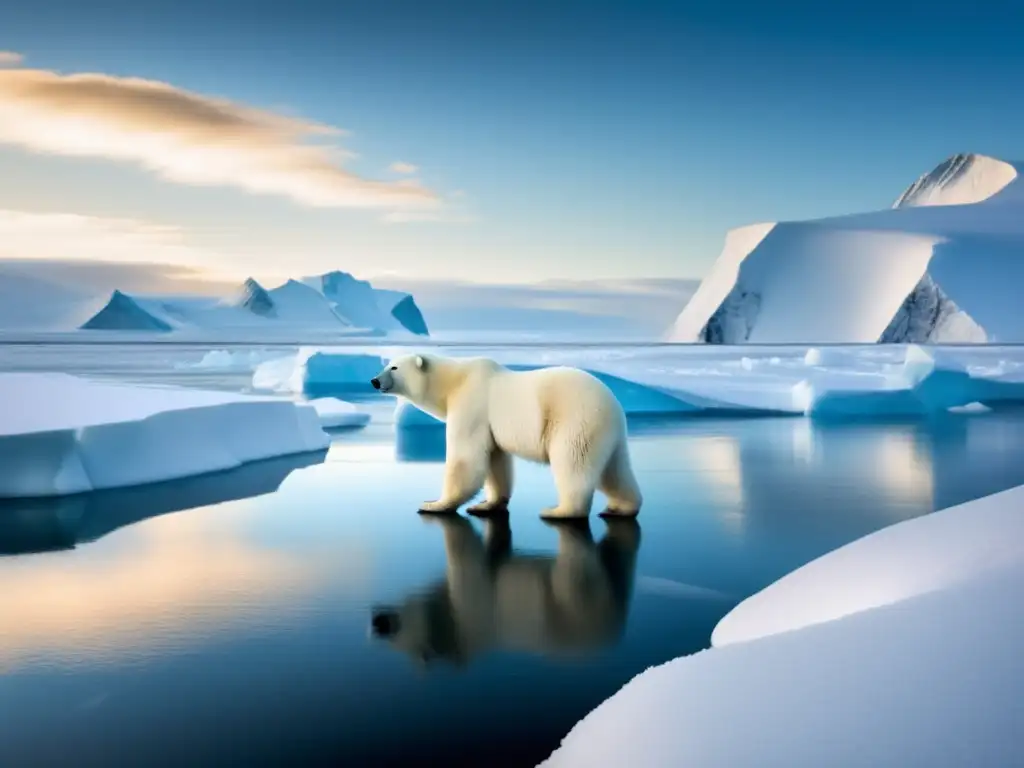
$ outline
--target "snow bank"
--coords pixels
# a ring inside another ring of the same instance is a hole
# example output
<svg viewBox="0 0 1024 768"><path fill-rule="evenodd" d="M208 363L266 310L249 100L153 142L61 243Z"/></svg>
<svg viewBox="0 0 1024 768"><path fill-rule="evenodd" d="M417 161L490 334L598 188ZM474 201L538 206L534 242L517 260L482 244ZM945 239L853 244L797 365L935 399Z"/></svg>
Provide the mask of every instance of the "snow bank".
<svg viewBox="0 0 1024 768"><path fill-rule="evenodd" d="M231 393L103 383L62 374L40 373L0 373L0 402L6 404L0 413L0 497L51 496L162 481L233 468L254 460L324 449L330 440L321 428L315 408L286 400L236 395Z"/></svg>
<svg viewBox="0 0 1024 768"><path fill-rule="evenodd" d="M715 627L711 642L717 647L794 630L953 587L989 572L1024 563L1024 487L1019 487L879 530L810 562L739 604Z"/></svg>
<svg viewBox="0 0 1024 768"><path fill-rule="evenodd" d="M812 562L740 604L715 628L714 648L644 671L582 720L543 765L547 768L621 766L656 768L689 764L704 766L905 766L1024 765L1024 742L1020 737L1020 692L1024 687L1024 662L1019 653L1024 634L1019 595L1024 586L1024 488L1017 488L879 531Z"/></svg>
<svg viewBox="0 0 1024 768"><path fill-rule="evenodd" d="M789 351L786 359L776 354L756 356L735 351L697 360L684 348L625 349L616 355L604 350L510 349L489 355L516 371L557 364L575 365L591 372L608 385L629 415L723 413L755 415L807 415L817 418L920 416L976 404L985 406L1004 401L1024 401L1024 351L988 348L980 353L972 349L896 345L884 347L828 347ZM372 354L306 347L293 357L265 362L257 368L252 382L257 389L315 394L354 393L375 394L368 382L393 354L409 350L374 349ZM399 427L435 425L440 422L403 401L396 407L395 420Z"/></svg>
<svg viewBox="0 0 1024 768"><path fill-rule="evenodd" d="M725 344L762 343L968 343L1024 341L1024 314L1019 311L1018 287L1024 277L1024 190L1018 178L1021 165L972 154L952 157L910 187L891 209L815 220L759 224L731 232L715 265L666 335L671 341Z"/></svg>

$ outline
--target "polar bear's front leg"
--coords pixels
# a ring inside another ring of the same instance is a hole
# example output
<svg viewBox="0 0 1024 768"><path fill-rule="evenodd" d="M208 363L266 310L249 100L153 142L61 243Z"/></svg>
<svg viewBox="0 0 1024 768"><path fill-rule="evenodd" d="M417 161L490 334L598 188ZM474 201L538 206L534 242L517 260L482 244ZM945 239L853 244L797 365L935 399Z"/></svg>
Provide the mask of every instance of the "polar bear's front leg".
<svg viewBox="0 0 1024 768"><path fill-rule="evenodd" d="M474 514L484 514L507 508L512 492L513 463L511 455L497 447L493 447L489 457L489 463L484 484L485 500L468 508L467 512Z"/></svg>
<svg viewBox="0 0 1024 768"><path fill-rule="evenodd" d="M435 501L428 501L420 505L420 512L453 512L472 498L482 487L486 471L486 457L457 456L446 459L444 482L440 498Z"/></svg>
<svg viewBox="0 0 1024 768"><path fill-rule="evenodd" d="M426 502L420 506L420 512L452 512L467 502L482 488L488 468L488 462L491 450L490 433L486 423L473 413L451 416L446 424L446 457L444 483L440 498L435 501Z"/></svg>

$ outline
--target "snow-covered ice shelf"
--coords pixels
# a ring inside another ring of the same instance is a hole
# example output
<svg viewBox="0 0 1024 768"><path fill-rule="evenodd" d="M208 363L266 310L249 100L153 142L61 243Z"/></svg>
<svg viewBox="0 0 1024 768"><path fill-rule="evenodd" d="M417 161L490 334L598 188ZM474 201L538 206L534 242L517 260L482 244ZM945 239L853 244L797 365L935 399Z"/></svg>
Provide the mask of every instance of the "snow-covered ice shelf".
<svg viewBox="0 0 1024 768"><path fill-rule="evenodd" d="M590 371L607 383L630 415L723 412L753 415L776 414L807 415L817 418L916 416L968 406L973 410L1007 401L1024 401L1024 349L1013 347L937 347L909 345L792 348L762 352L718 348L718 354L693 354L693 347L525 349L480 350L512 368L526 369L547 365L574 365ZM354 352L338 348L305 348L294 356L265 362L256 369L253 380L256 389L314 394L358 392L373 394L369 382L394 350L370 348ZM403 402L396 407L395 422L402 427L438 424L434 418ZM440 349L440 354L471 354Z"/></svg>
<svg viewBox="0 0 1024 768"><path fill-rule="evenodd" d="M325 449L331 440L321 427L317 406L285 399L176 388L105 383L54 373L8 373L0 375L0 497L54 496L168 480L238 467L250 461ZM344 406L323 405L324 416L337 419Z"/></svg>
<svg viewBox="0 0 1024 768"><path fill-rule="evenodd" d="M754 224L729 231L721 255L667 333L668 340L720 344L767 343L1007 343L1024 341L1024 316L1019 307L1019 287L1024 276L1024 187L1019 176L1024 164L966 153L953 156L917 180L889 209L812 220Z"/></svg>
<svg viewBox="0 0 1024 768"><path fill-rule="evenodd" d="M717 625L712 649L646 670L583 719L542 767L634 768L766 766L811 766L891 768L914 765L942 768L1024 765L1020 693L1024 688L1024 618L1020 598L1024 582L1024 487L1019 487L880 530L809 563L738 605Z"/></svg>

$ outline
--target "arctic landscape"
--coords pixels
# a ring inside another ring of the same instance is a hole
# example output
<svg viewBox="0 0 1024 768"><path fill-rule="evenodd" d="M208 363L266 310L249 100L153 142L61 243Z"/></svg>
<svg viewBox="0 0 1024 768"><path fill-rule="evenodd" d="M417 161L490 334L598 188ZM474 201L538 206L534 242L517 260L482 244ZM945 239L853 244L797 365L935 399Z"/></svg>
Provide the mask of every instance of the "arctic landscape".
<svg viewBox="0 0 1024 768"><path fill-rule="evenodd" d="M458 579L499 579L484 567L502 525L489 520L482 540L464 518L418 521L414 507L438 485L445 448L443 423L409 404L375 392L369 382L395 357L413 350L456 357L486 356L519 371L566 364L590 371L608 386L627 414L655 511L639 515L639 526L674 526L675 505L698 521L699 483L719 482L709 494L715 508L752 510L751 492L724 472L754 474L754 456L777 456L779 441L759 442L749 434L785 434L787 472L863 472L836 482L832 505L856 496L856 486L887 483L885 514L754 567L763 584L734 577L728 590L704 584L699 568L668 578L599 570L640 558L638 533L610 527L602 548L566 529L557 533L567 584L597 577L611 605L629 591L641 616L655 593L677 595L656 611L707 611L708 630L682 655L648 647L595 687L576 681L581 698L562 702L578 723L556 734L539 728L530 754L549 766L794 765L1011 765L1023 762L1018 698L1024 687L1018 593L1024 588L1020 423L1024 390L1024 318L1015 297L1024 279L1024 198L1016 164L978 155L955 155L912 183L889 209L809 221L755 224L728 232L722 254L674 319L644 338L603 342L550 327L539 337L505 332L473 340L474 313L440 335L412 292L381 288L341 270L267 287L250 278L228 296L110 294L86 296L7 272L0 361L1 552L48 550L54 536L72 550L82 540L67 527L124 504L106 493L176 494L174 483L203 482L275 461L302 460L277 486L246 492L152 505L186 520L203 506L240 516L248 498L304 499L321 519L348 507L396 530L440 526L448 564L443 627L425 596L389 609L396 629L373 628L394 648L425 662L438 657L464 664L488 647L545 655L560 642L575 649L596 622L625 633L611 608L576 602L585 618L528 614L526 603L547 588L509 580L511 593L459 592ZM953 455L977 464L977 490L942 495L939 476ZM550 483L541 469L526 467L528 490L511 505L511 525L532 517ZM973 435L993 453L969 460L941 442ZM851 460L824 458L824 447L857 434ZM338 523L313 522L300 511L295 519L339 542ZM693 485L674 486L657 472L694 472ZM667 552L640 563L688 571ZM922 450L915 439L937 446L921 486ZM412 712L418 699L400 699L393 677L377 681ZM0 671L16 657L0 629ZM117 537L153 525L144 514ZM307 534L283 530L261 521L285 541ZM404 577L385 574L379 584L396 590ZM708 556L677 542L696 563ZM421 541L416 533L388 533L401 541ZM32 555L1 571L13 577ZM233 696L247 690L236 680L225 684ZM283 580L306 571L281 565ZM37 713L32 727L46 728L50 717ZM479 567L458 565L479 550ZM25 758L13 740L6 756Z"/></svg>

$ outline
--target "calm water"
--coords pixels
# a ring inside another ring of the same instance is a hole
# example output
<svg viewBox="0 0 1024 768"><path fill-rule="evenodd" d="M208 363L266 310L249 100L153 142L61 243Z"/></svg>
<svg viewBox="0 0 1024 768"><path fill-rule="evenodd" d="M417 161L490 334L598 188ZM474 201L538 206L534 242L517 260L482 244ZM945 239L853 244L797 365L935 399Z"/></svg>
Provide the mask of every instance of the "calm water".
<svg viewBox="0 0 1024 768"><path fill-rule="evenodd" d="M0 513L0 765L365 765L532 766L548 755L578 719L646 667L705 648L716 621L740 600L808 560L880 527L1024 482L1024 412L949 415L931 423L816 426L803 419L704 419L634 422L631 448L646 502L638 523L609 525L594 516L588 527L546 525L536 514L554 498L548 469L518 462L516 491L508 521L420 517L418 502L437 496L444 452L443 431L428 429L396 436L386 424L338 435L327 453L279 460L195 480L43 503L5 504Z"/></svg>

